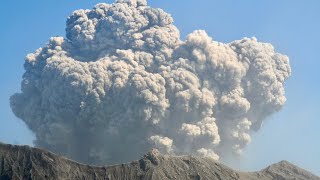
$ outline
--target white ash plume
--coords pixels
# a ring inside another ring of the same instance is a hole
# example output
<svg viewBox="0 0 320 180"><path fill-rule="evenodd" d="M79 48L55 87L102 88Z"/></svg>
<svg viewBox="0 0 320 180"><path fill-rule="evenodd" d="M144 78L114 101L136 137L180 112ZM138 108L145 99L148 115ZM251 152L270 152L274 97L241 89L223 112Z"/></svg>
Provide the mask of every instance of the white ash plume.
<svg viewBox="0 0 320 180"><path fill-rule="evenodd" d="M281 109L286 100L284 93L284 83L291 73L288 57L275 52L271 44L258 42L256 38L246 38L226 44L214 41L202 30L193 31L185 41L180 40L178 29L174 26L172 17L162 10L149 7L145 0L119 0L113 4L98 4L91 10L77 10L67 19L66 37L52 37L47 45L26 57L24 74L21 86L22 92L11 96L11 107L16 116L22 119L36 135L35 146L46 148L84 163L99 164L109 164L126 162L137 158L154 146L164 153L177 154L191 154L211 157L215 159L239 152L250 142L250 131L259 129L266 117Z"/></svg>

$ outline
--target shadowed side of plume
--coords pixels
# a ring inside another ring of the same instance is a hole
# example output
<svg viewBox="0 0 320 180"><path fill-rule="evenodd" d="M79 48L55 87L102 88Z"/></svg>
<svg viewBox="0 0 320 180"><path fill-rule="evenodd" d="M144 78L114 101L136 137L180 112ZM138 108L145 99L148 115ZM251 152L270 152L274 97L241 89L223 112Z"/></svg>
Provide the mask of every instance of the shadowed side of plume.
<svg viewBox="0 0 320 180"><path fill-rule="evenodd" d="M320 180L320 178L308 172L285 161L272 165L261 171L249 173L237 172L228 167L221 164L211 158L205 158L189 156L172 156L159 154L158 150L153 149L138 161L134 161L130 163L105 167L101 166L92 166L81 164L52 153L45 150L23 146L0 144L0 179L99 179L130 179L134 180L149 179L202 179L245 180L269 180L273 179L284 180L289 180L293 179L302 180Z"/></svg>

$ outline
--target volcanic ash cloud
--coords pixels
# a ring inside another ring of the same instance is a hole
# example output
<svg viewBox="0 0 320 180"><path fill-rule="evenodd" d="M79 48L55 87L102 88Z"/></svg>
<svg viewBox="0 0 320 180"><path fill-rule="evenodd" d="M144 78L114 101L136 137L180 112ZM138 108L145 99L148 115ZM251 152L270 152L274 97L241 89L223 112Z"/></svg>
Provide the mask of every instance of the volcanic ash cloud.
<svg viewBox="0 0 320 180"><path fill-rule="evenodd" d="M46 46L26 56L25 71L21 86L22 92L14 94L11 98L11 107L16 116L22 119L36 135L35 146L43 147L81 162L93 164L110 164L124 162L138 158L152 147L158 148L163 153L180 155L189 154L212 157L216 159L239 153L250 141L250 132L259 129L264 119L280 109L285 103L284 83L291 73L288 57L275 52L271 44L259 42L254 38L246 38L226 44L214 41L202 30L197 30L187 36L185 41L180 40L178 29L174 26L172 17L162 10L149 7L144 0L128 1L120 0L112 4L98 4L91 10L77 10L67 19L66 37L52 37Z"/></svg>

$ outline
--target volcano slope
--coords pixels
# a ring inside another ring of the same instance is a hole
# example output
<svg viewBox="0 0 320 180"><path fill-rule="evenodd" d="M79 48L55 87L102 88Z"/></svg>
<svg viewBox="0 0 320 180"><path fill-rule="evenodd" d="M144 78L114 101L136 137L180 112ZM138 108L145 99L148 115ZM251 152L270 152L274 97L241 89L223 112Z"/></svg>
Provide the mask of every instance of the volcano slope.
<svg viewBox="0 0 320 180"><path fill-rule="evenodd" d="M230 180L308 180L320 180L320 178L286 161L282 161L258 172L238 172L212 159L189 156L176 156L178 157L163 155L159 154L157 150L153 149L139 160L129 163L103 167L104 166L91 166L78 163L61 156L42 149L34 148L27 146L23 146L0 144L0 179L62 179L60 180L69 179L124 180L140 180L147 179L162 180L166 179L197 180L209 179Z"/></svg>

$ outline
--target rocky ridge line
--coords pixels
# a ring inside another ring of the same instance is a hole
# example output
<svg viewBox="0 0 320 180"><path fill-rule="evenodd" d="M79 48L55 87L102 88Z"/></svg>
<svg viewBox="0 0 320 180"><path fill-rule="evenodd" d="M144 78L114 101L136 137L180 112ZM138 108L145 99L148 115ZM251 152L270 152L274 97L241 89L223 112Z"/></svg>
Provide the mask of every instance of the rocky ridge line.
<svg viewBox="0 0 320 180"><path fill-rule="evenodd" d="M62 180L71 179L75 179L118 180L163 180L167 179L196 180L214 179L225 180L303 180L320 180L320 178L286 161L282 161L258 172L238 172L218 162L208 158L204 158L189 156L169 156L159 154L157 150L152 150L139 160L129 163L103 167L104 166L91 166L75 162L64 157L44 150L27 146L23 146L0 144L0 180L15 179L58 179Z"/></svg>

